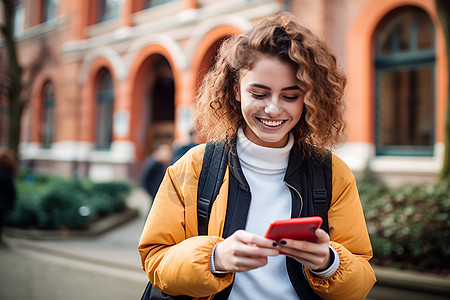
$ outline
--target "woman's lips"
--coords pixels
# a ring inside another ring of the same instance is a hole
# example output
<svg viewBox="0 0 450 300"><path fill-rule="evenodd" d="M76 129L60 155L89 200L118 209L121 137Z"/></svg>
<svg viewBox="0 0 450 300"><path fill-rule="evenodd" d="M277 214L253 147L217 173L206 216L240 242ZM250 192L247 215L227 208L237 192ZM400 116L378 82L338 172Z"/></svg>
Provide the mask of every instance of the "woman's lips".
<svg viewBox="0 0 450 300"><path fill-rule="evenodd" d="M258 118L260 122L267 126L272 127L276 127L281 125L284 121L282 120L273 120Z"/></svg>

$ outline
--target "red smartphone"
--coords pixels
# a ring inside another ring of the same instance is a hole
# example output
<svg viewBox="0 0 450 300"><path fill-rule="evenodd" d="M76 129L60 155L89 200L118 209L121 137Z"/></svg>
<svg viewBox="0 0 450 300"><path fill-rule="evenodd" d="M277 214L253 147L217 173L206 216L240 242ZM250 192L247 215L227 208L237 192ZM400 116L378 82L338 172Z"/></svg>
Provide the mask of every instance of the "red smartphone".
<svg viewBox="0 0 450 300"><path fill-rule="evenodd" d="M294 218L287 220L277 220L272 222L269 227L264 237L277 241L284 238L298 240L304 240L315 241L316 239L315 230L321 226L322 222L322 218L318 216L311 217Z"/></svg>

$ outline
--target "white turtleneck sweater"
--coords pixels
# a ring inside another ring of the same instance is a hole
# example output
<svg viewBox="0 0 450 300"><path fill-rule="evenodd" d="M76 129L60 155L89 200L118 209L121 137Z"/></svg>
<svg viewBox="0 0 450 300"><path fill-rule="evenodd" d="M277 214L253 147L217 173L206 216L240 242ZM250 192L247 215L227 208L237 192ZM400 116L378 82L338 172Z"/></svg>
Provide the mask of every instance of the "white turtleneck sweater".
<svg viewBox="0 0 450 300"><path fill-rule="evenodd" d="M291 135L287 144L284 148L269 148L256 145L246 138L242 130L238 130L237 150L243 173L251 189L251 201L245 230L263 236L272 220L291 219L291 197L289 189L283 181L288 164L289 154L295 140ZM236 273L232 290L229 299L233 300L252 299L299 299L289 279L286 267L286 256L280 255L276 257L268 257L268 265L246 272Z"/></svg>

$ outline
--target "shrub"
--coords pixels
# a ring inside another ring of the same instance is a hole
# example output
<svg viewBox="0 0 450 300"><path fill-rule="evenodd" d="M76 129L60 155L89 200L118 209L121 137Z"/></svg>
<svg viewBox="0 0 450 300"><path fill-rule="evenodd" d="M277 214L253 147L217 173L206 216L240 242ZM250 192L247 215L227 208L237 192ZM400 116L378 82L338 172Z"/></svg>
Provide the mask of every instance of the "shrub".
<svg viewBox="0 0 450 300"><path fill-rule="evenodd" d="M113 212L122 210L125 206L125 200L131 191L131 187L129 183L125 182L121 182L115 181L117 182L109 182L97 183L93 184L89 191L90 194L98 196L101 195L101 197L92 199L92 201L98 201L102 202L109 201L109 206Z"/></svg>
<svg viewBox="0 0 450 300"><path fill-rule="evenodd" d="M435 184L406 184L396 187L389 187L381 181L374 181L368 182L363 179L358 182L358 187L374 252L373 263L388 266L441 273L450 273L450 248L448 244L450 237L450 184L443 182Z"/></svg>
<svg viewBox="0 0 450 300"><path fill-rule="evenodd" d="M38 225L47 223L46 216L39 208L40 197L25 197L19 193L15 203L14 210L10 214L6 216L5 223L11 226L21 228L42 227Z"/></svg>
<svg viewBox="0 0 450 300"><path fill-rule="evenodd" d="M43 196L41 200L41 208L48 217L48 228L56 229L66 227L76 229L86 228L91 222L93 218L92 214L83 215L79 213L80 207L86 206L86 192L80 183L76 181L67 181L52 186Z"/></svg>
<svg viewBox="0 0 450 300"><path fill-rule="evenodd" d="M57 229L63 228L78 229L82 229L87 227L95 220L100 217L107 216L122 210L126 207L126 199L131 191L131 184L124 182L95 183L88 181L81 181L73 179L65 179L60 177L30 174L26 172L21 172L17 184L18 195L13 212L6 217L6 224L12 226L22 228Z"/></svg>

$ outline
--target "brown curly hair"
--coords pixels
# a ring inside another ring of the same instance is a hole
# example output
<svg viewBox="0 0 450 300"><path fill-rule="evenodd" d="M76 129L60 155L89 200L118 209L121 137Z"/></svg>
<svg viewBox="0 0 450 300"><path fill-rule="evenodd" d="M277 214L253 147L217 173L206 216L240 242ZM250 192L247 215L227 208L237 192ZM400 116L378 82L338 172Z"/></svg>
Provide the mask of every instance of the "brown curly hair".
<svg viewBox="0 0 450 300"><path fill-rule="evenodd" d="M271 18L262 20L251 29L243 34L231 37L223 43L219 51L216 64L206 75L199 90L194 108L194 118L199 127L199 135L209 140L221 139L234 136L239 127L245 128L246 124L241 111L240 102L236 101L236 93L239 89L240 79L244 71L252 69L256 62L263 56L273 56L294 66L299 84L304 96L304 106L301 119L291 131L299 145L319 147L321 149L332 148L344 142L346 123L344 119L345 104L343 99L344 89L346 85L346 77L338 68L336 58L329 47L308 29L298 24L290 14L284 13Z"/></svg>

